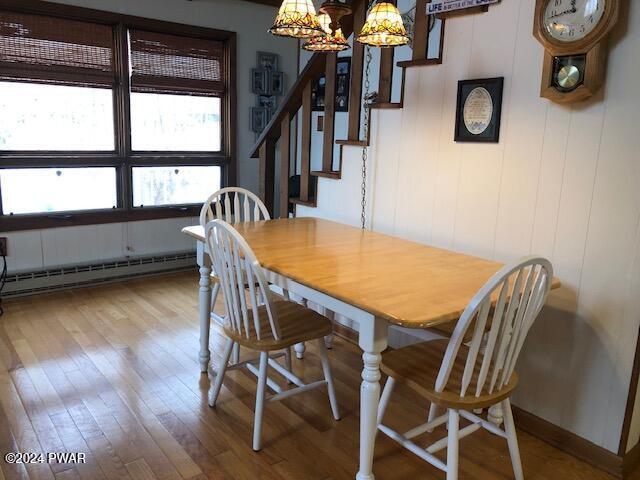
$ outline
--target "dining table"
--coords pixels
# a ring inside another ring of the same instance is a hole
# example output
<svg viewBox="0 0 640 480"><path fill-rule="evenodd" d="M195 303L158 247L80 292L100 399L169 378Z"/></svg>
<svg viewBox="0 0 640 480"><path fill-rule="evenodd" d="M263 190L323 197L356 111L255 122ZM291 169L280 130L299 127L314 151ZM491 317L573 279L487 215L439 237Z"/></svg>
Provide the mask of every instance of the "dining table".
<svg viewBox="0 0 640 480"><path fill-rule="evenodd" d="M457 320L473 296L493 274L503 267L501 263L323 219L310 217L300 217L233 224L254 252L270 283L345 317L357 324L359 346L362 351L363 370L360 391L360 425L359 468L355 478L359 480L373 480L373 456L377 425L377 412L380 394L380 374L381 354L388 346L388 328L392 325L414 328L428 328ZM209 361L209 330L211 299L211 261L205 247L205 231L201 225L185 227L182 231L197 240L197 258L199 269L200 360L205 368ZM552 287L557 288L559 283L555 278Z"/></svg>

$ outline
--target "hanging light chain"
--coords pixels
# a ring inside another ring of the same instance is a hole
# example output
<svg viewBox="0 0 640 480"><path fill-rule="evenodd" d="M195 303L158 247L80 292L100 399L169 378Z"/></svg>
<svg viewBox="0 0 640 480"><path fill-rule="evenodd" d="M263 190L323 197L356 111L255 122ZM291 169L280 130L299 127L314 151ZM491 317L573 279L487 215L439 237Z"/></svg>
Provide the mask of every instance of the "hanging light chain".
<svg viewBox="0 0 640 480"><path fill-rule="evenodd" d="M364 132L364 138L365 144L362 150L362 168L361 172L362 176L361 185L361 228L366 229L366 211L367 189L367 172L368 150L369 129L370 117L369 95L370 87L370 66L372 59L371 47L366 46L365 50L366 52L365 61L366 65L365 70L363 99L364 111L364 124L363 128Z"/></svg>
<svg viewBox="0 0 640 480"><path fill-rule="evenodd" d="M367 174L368 152L369 139L370 117L370 67L372 59L371 47L366 44L365 51L365 61L364 90L362 99L364 110L364 123L363 127L364 135L364 143L362 151L361 188L361 228L366 230L366 212L367 190ZM374 3L378 0L368 0L365 15L366 18ZM355 40L355 32L354 34L354 42Z"/></svg>

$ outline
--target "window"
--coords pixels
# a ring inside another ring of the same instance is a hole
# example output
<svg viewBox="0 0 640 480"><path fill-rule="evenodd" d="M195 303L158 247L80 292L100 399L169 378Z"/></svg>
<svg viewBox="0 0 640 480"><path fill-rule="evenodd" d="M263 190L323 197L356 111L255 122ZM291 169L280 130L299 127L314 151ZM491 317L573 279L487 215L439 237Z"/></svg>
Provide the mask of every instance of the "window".
<svg viewBox="0 0 640 480"><path fill-rule="evenodd" d="M66 6L63 14L73 18L59 18L60 8L47 2L30 2L29 8L11 0L12 11L0 10L0 201L0 230L11 230L61 225L108 222L196 214L202 201L213 191L228 183L233 171L234 152L229 129L234 122L232 71L235 37L233 33L156 21ZM39 14L32 13L35 4Z"/></svg>
<svg viewBox="0 0 640 480"><path fill-rule="evenodd" d="M2 200L3 210L7 215L47 212L61 212L79 210L107 209L116 207L116 169L108 168L46 168L6 169L0 170L0 183L2 187Z"/></svg>
<svg viewBox="0 0 640 480"><path fill-rule="evenodd" d="M175 204L203 203L208 196L220 188L220 168L205 166L188 166L184 167L133 167L133 181L134 203L135 207Z"/></svg>
<svg viewBox="0 0 640 480"><path fill-rule="evenodd" d="M111 89L105 89L32 83L0 82L0 111L4 120L0 124L0 150L18 151L22 150L47 151L114 151L115 147L114 135L113 94Z"/></svg>
<svg viewBox="0 0 640 480"><path fill-rule="evenodd" d="M221 148L221 105L220 98L214 97L209 97L133 92L131 98L132 150L137 151L207 151L219 152Z"/></svg>

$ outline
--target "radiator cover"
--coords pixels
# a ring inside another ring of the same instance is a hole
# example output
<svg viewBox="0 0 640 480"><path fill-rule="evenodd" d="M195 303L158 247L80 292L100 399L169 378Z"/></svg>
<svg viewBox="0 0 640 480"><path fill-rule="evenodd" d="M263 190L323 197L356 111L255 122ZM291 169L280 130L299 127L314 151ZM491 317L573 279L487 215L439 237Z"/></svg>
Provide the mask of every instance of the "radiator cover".
<svg viewBox="0 0 640 480"><path fill-rule="evenodd" d="M11 273L7 276L5 287L2 293L2 298L8 298L35 294L42 292L65 289L75 287L95 285L118 281L133 278L196 268L196 253L192 251L169 254L146 256L71 266L53 267L35 271Z"/></svg>

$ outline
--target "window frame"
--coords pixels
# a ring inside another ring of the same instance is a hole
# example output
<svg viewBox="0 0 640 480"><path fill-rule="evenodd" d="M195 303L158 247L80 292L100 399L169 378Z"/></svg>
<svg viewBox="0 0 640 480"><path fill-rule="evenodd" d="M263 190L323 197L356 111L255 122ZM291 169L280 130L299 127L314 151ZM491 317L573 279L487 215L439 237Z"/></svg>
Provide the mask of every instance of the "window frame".
<svg viewBox="0 0 640 480"><path fill-rule="evenodd" d="M158 206L133 207L132 167L173 166L219 166L221 170L221 187L236 184L236 128L237 104L236 81L236 32L156 20L37 0L0 0L0 9L22 13L37 14L109 25L114 29L114 59L116 78L113 88L115 150L108 151L0 151L0 168L47 167L51 168L72 167L116 167L118 207L104 210L82 210L31 214L3 215L2 198L0 193L0 231L11 231L37 229L191 216L199 215L201 204L185 204ZM221 41L224 45L223 68L225 92L221 97L221 152L184 152L132 151L131 144L130 95L127 33L130 28ZM14 80L25 83L50 83L45 81L30 81Z"/></svg>

